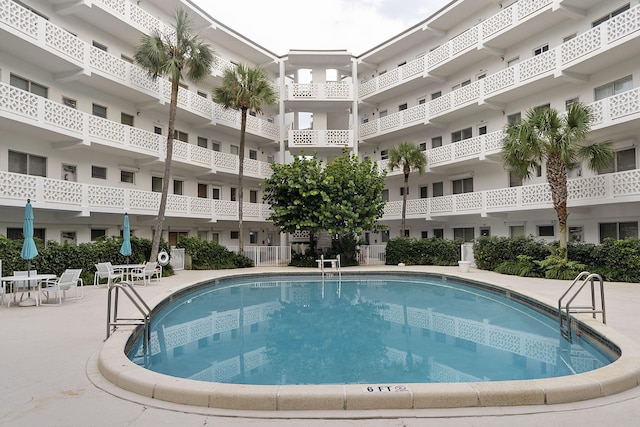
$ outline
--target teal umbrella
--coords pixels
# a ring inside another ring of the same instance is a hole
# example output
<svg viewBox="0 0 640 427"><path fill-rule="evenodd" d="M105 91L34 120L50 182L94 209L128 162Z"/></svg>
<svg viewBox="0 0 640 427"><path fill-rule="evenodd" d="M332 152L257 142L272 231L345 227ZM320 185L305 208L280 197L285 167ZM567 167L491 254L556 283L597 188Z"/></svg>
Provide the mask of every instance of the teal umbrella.
<svg viewBox="0 0 640 427"><path fill-rule="evenodd" d="M122 245L120 249L120 253L127 258L127 265L132 252L130 238L130 228L128 215L125 212L124 220L123 237L123 241Z"/></svg>
<svg viewBox="0 0 640 427"><path fill-rule="evenodd" d="M27 260L27 275L30 276L31 266L31 259L35 258L38 254L34 239L34 225L33 227L34 218L32 206L28 198L25 210L23 229L23 236L24 240L20 258ZM23 305L34 305L36 301L31 301L30 292L28 293L29 299L20 304ZM30 289L30 281L28 281L29 291Z"/></svg>

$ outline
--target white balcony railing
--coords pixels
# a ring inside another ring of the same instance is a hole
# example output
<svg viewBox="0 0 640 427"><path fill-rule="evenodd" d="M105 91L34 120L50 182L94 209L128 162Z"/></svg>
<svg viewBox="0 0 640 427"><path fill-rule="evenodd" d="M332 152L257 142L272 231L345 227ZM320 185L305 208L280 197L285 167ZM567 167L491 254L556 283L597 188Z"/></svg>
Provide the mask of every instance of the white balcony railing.
<svg viewBox="0 0 640 427"><path fill-rule="evenodd" d="M78 67L87 69L95 73L159 99L167 103L170 99L171 82L162 78L152 79L146 71L140 67L82 41L64 29L53 24L11 0L0 0L0 24L6 25L13 33L34 44L41 46L45 51L54 53ZM165 25L129 1L121 0L96 0L99 4L125 21L130 20L148 31L159 26L165 29ZM195 93L180 87L178 101L178 106L214 123L217 116L214 112L223 107ZM252 126L247 127L248 132L276 140L280 138L278 125L254 117ZM230 119L223 121L239 129L240 125L240 112L236 110L229 110L226 114ZM219 68L218 73L233 65L229 62L216 57L213 66Z"/></svg>
<svg viewBox="0 0 640 427"><path fill-rule="evenodd" d="M289 130L289 147L353 147L353 130L319 130L309 129L307 130Z"/></svg>
<svg viewBox="0 0 640 427"><path fill-rule="evenodd" d="M148 155L162 161L166 154L166 140L164 136L88 114L0 82L0 116L21 122L83 141L91 141ZM238 157L230 154L225 154L203 148L196 145L174 140L173 160L191 165L196 165L214 171L220 169L238 173ZM247 174L260 178L266 178L272 174L268 163L245 158L245 169Z"/></svg>
<svg viewBox="0 0 640 427"><path fill-rule="evenodd" d="M407 217L415 218L461 214L474 214L504 212L532 209L552 208L551 192L547 183L505 188L422 199L407 200ZM640 196L640 170L627 171L568 180L568 206L584 206L631 201L637 201ZM385 207L383 219L392 219L401 217L401 201L388 202Z"/></svg>
<svg viewBox="0 0 640 427"><path fill-rule="evenodd" d="M286 90L288 100L344 100L348 101L353 100L353 85L349 82L329 82L325 83L292 83L287 85Z"/></svg>
<svg viewBox="0 0 640 427"><path fill-rule="evenodd" d="M146 214L157 212L161 194L156 192L88 184L7 172L0 172L0 199L21 202L28 199L37 204L52 204L61 210L89 212L124 212ZM238 202L176 195L169 195L166 212L167 216L215 219L220 220L238 220ZM243 203L243 217L265 222L271 208L267 204Z"/></svg>
<svg viewBox="0 0 640 427"><path fill-rule="evenodd" d="M509 88L548 72L559 72L564 68L598 51L606 50L617 44L622 38L635 33L640 29L640 5L625 12L544 54L536 56L513 67L494 74L483 80L482 89L473 97L460 96L464 92L469 92L470 88L461 88L459 93L451 96L461 98L458 102L448 99L438 99L429 110L432 115L448 111L463 102L476 101L496 92ZM508 30L531 18L535 13L553 6L554 0L521 0L459 35L420 58L359 85L359 96L364 97L381 92L391 87L423 75L420 70L432 71L443 64L463 54L472 48L480 48L484 43L497 34ZM406 67L410 64L415 73L407 72Z"/></svg>

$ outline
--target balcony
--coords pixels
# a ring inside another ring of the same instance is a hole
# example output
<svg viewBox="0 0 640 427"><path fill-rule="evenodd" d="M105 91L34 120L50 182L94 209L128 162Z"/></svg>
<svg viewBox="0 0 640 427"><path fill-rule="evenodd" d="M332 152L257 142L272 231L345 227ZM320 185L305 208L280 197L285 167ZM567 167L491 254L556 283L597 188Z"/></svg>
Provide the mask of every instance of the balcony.
<svg viewBox="0 0 640 427"><path fill-rule="evenodd" d="M338 148L353 147L354 141L352 130L318 130L311 129L307 130L289 130L289 148L304 148L308 147L315 148Z"/></svg>
<svg viewBox="0 0 640 427"><path fill-rule="evenodd" d="M34 64L40 64L46 61L47 68L58 81L78 81L141 105L146 105L152 108L165 108L170 99L171 83L165 78L152 79L144 69L82 41L67 31L34 14L11 0L0 0L0 9L7 13L0 13L0 28L12 36L5 44L11 53ZM185 118L199 125L216 123L218 107L223 108L193 92L179 88L178 107L185 113ZM254 117L252 125L247 127L248 133L270 140L278 140L280 136L278 127L272 123L260 123ZM117 10L119 14L127 14L140 8L126 0L108 2L109 10ZM233 110L223 116L222 124L228 124L236 129L240 129L240 112ZM130 14L146 25L159 25L157 19L138 12ZM232 65L219 58L214 61L214 65L223 69ZM97 0L104 5L108 5L105 0Z"/></svg>
<svg viewBox="0 0 640 427"><path fill-rule="evenodd" d="M407 218L425 218L429 220L447 216L476 214L483 216L498 213L506 213L519 210L544 209L553 209L550 190L548 183L529 185L445 196L411 200L407 200ZM568 207L588 206L619 203L637 202L640 198L640 170L635 170L568 180ZM401 218L402 201L397 201L386 203L383 219L388 220Z"/></svg>
<svg viewBox="0 0 640 427"><path fill-rule="evenodd" d="M483 49L499 51L530 35L541 31L540 23L548 26L561 22L566 16L563 7L559 6L552 0L521 0L452 39L430 52L424 57L361 84L359 88L359 96L362 100L373 101L372 97L401 84L411 84L418 76L423 77L452 74L456 69L463 69L487 56ZM538 64L542 60L532 58L530 63L525 65L523 81L541 72L552 71L559 75L564 71L576 72L581 74L590 73L603 67L603 61L594 61L590 68L584 68L584 57L592 53L599 55L621 43L623 38L638 31L640 7L635 7L580 36L560 46L554 56L554 64ZM502 80L508 86L516 85L521 82L513 80L514 76L506 77L497 72L493 85ZM580 4L579 7L586 8L592 4ZM415 73L406 71L408 65ZM570 3L566 0L559 3ZM615 62L613 57L610 63Z"/></svg>
<svg viewBox="0 0 640 427"><path fill-rule="evenodd" d="M0 82L0 120L7 122L6 126L30 132L35 128L40 130L42 139L54 144L90 146L94 144L116 149L125 150L120 154L139 159L163 161L166 154L166 138L160 135L91 115ZM237 173L237 156L229 155L232 159L228 158L222 154L196 145L174 140L173 161L182 163L182 166L199 169L205 173L214 173L219 168ZM270 176L271 172L268 163L245 158L245 168L247 175L262 179ZM256 119L259 124L268 122ZM68 142L60 143L61 139Z"/></svg>
<svg viewBox="0 0 640 427"><path fill-rule="evenodd" d="M305 101L309 100L326 101L330 100L353 101L353 86L351 83L339 82L329 82L325 83L293 83L286 86L287 101Z"/></svg>
<svg viewBox="0 0 640 427"><path fill-rule="evenodd" d="M148 191L94 185L0 171L0 197L4 206L23 206L25 200L30 198L34 204L63 211L79 212L83 216L88 216L92 213L119 213L126 212L139 215L156 215L160 201L161 193ZM169 195L166 211L166 216L173 217L198 218L216 221L225 220L238 221L238 202L174 195ZM268 204L243 203L243 219L259 221L266 221L270 208Z"/></svg>

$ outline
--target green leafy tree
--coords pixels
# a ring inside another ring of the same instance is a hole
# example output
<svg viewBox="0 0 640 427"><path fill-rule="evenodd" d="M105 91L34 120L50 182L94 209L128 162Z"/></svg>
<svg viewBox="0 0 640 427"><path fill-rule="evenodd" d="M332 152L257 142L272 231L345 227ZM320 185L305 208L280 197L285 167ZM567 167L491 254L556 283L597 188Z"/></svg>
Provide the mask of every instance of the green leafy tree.
<svg viewBox="0 0 640 427"><path fill-rule="evenodd" d="M271 205L271 214L267 219L271 221L284 232L291 233L301 230L309 231L311 239L311 251L315 253L316 235L322 228L320 212L324 192L322 187L324 171L323 162L315 158L307 158L303 155L294 158L293 162L289 164L271 164L273 174L263 182L264 191L263 200Z"/></svg>
<svg viewBox="0 0 640 427"><path fill-rule="evenodd" d="M201 81L209 75L213 57L213 53L209 46L191 33L191 22L187 13L184 9L178 8L176 12L172 31L166 35L157 30L148 35L143 35L134 55L136 62L142 67L147 70L150 76L155 79L161 76L167 77L171 83L165 166L163 177L161 198L150 257L150 261L154 261L158 253L167 204L172 158L179 83L186 79L195 82Z"/></svg>
<svg viewBox="0 0 640 427"><path fill-rule="evenodd" d="M567 186L568 171L575 167L577 162L586 161L588 168L598 172L610 166L613 161L613 150L610 141L587 145L583 145L590 132L590 124L592 120L592 113L589 107L581 103L577 102L571 104L565 116L553 108L535 109L528 111L526 119L522 121L508 124L505 128L505 136L503 142L503 160L506 168L516 176L522 179L531 177L532 172L544 164L546 168L546 178L550 187L553 205L559 222L560 246L560 256L567 258L567 221L569 213L567 206L568 193Z"/></svg>
<svg viewBox="0 0 640 427"><path fill-rule="evenodd" d="M408 190L408 184L409 176L412 170L416 170L422 175L427 164L427 159L425 154L418 145L411 141L405 141L394 147L389 152L389 161L388 166L391 171L397 168L401 168L404 175L404 187L402 203L402 222L401 227L403 237L404 236L406 220L406 206Z"/></svg>
<svg viewBox="0 0 640 427"><path fill-rule="evenodd" d="M238 188L239 240L239 254L243 255L244 251L243 242L243 184L246 128L248 111L260 112L263 105L271 105L275 103L277 98L266 71L258 67L250 67L240 63L236 67L228 68L223 72L222 86L213 89L213 97L215 102L220 104L226 109L233 109L241 111L241 120L239 154Z"/></svg>

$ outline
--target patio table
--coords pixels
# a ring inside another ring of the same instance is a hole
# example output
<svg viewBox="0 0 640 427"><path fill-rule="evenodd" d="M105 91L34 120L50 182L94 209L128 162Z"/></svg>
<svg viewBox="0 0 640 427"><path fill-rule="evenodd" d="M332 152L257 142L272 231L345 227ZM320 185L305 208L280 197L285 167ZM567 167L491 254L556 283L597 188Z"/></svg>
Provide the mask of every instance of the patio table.
<svg viewBox="0 0 640 427"><path fill-rule="evenodd" d="M5 295L7 292L7 283L13 283L14 285L12 290L14 303L17 304L17 294L21 292L21 301L25 293L29 292L34 292L36 304L36 306L41 305L40 296L40 285L42 281L50 280L56 278L56 274L37 274L28 276L24 275L14 276L16 275L0 277L0 281L5 288ZM24 287L18 287L18 282L28 282L28 286ZM8 298L8 307L10 307L11 302L11 298Z"/></svg>

